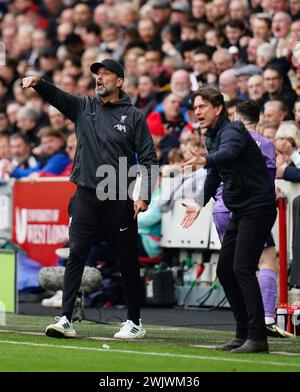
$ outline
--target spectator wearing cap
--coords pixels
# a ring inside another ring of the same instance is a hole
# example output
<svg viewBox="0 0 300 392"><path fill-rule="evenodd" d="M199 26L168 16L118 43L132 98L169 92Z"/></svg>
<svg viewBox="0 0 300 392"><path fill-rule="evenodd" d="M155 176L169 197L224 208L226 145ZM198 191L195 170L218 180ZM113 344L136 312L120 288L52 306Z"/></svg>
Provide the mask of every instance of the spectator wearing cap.
<svg viewBox="0 0 300 392"><path fill-rule="evenodd" d="M262 75L252 75L254 76L250 76L247 82L247 86L249 98L258 102L259 102L263 95L265 91L264 86L264 80Z"/></svg>
<svg viewBox="0 0 300 392"><path fill-rule="evenodd" d="M188 23L189 19L190 11L190 7L187 1L183 0L181 1L176 1L172 2L171 6L171 10L170 23L174 25L177 25L182 27L186 25Z"/></svg>
<svg viewBox="0 0 300 392"><path fill-rule="evenodd" d="M237 78L237 82L239 91L243 96L247 97L249 96L248 89L248 81L250 77L256 75L260 75L261 73L261 69L256 66L252 64L247 65L239 68L235 70L235 74Z"/></svg>
<svg viewBox="0 0 300 392"><path fill-rule="evenodd" d="M158 29L160 30L166 26L169 20L170 16L170 3L166 0L154 0L151 5L151 11L150 15Z"/></svg>
<svg viewBox="0 0 300 392"><path fill-rule="evenodd" d="M180 56L167 56L169 55L163 57L162 64L163 69L165 69L168 74L171 75L176 71L183 68L183 62Z"/></svg>
<svg viewBox="0 0 300 392"><path fill-rule="evenodd" d="M139 267L137 257L137 227L135 219L140 211L146 211L151 198L152 188L157 172L157 161L151 137L143 115L139 110L133 107L128 98L121 89L124 81L124 70L119 62L107 58L91 65L91 72L96 75L95 97L85 97L68 94L42 79L35 77L23 78L23 88L33 88L45 99L76 124L76 134L79 146L75 157L71 180L79 186L73 198L76 208L72 209L72 219L70 229L70 254L65 273L62 306L62 316L58 322L47 327L46 332L48 336L58 335L64 337L76 335L72 322L72 316L85 262L91 246L99 236L104 234L116 252L116 260L120 263L122 276L126 290L128 301L128 311L126 328L122 327L114 338L141 338L146 335L140 319ZM142 176L142 184L138 199L133 202L131 197L132 181L128 173L129 168L135 165L137 157L140 167L147 169L147 176ZM101 173L102 165L111 165L118 177L106 176L107 171ZM124 157L122 169L120 170L120 157ZM103 187L104 181L108 186Z"/></svg>
<svg viewBox="0 0 300 392"><path fill-rule="evenodd" d="M284 87L282 74L279 68L272 66L268 66L265 70L263 74L264 80L264 86L266 91L262 97L261 102L263 104L270 100L280 100L285 103L289 110L290 116L294 116L292 112L294 103L297 97L296 93L290 88L289 90L286 86Z"/></svg>

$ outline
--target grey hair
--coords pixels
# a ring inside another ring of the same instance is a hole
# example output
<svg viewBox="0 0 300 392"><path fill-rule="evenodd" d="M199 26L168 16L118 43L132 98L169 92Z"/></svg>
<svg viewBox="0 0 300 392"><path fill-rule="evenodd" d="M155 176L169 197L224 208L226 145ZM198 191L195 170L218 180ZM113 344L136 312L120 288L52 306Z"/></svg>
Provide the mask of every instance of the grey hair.
<svg viewBox="0 0 300 392"><path fill-rule="evenodd" d="M40 117L40 113L35 109L31 107L25 106L24 106L19 109L18 114L19 117L27 118L27 117L31 118L36 122L38 121Z"/></svg>
<svg viewBox="0 0 300 392"><path fill-rule="evenodd" d="M276 51L275 47L271 44L267 42L265 42L258 46L257 50L256 52L257 56L262 56L268 60L268 62L276 57Z"/></svg>

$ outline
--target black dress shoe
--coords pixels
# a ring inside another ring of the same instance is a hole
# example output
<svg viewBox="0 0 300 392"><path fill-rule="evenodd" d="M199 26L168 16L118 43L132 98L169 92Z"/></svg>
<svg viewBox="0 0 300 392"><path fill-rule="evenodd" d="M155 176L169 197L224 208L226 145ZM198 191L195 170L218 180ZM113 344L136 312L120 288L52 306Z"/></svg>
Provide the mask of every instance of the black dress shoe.
<svg viewBox="0 0 300 392"><path fill-rule="evenodd" d="M237 348L241 346L245 343L246 339L234 338L231 342L218 346L216 346L216 349L219 350L226 351L230 351Z"/></svg>
<svg viewBox="0 0 300 392"><path fill-rule="evenodd" d="M269 347L267 341L263 340L259 340L247 339L244 344L237 348L230 351L233 353L269 353Z"/></svg>

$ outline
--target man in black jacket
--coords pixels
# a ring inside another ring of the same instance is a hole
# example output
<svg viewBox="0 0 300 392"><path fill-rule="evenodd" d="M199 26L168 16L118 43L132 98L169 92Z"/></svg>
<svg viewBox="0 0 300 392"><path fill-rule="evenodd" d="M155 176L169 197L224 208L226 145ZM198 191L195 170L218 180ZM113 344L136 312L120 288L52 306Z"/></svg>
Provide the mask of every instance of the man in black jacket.
<svg viewBox="0 0 300 392"><path fill-rule="evenodd" d="M217 273L233 312L237 323L235 338L230 342L217 348L237 353L268 352L268 347L264 319L264 310L260 291L256 275L257 266L265 242L275 221L276 215L276 206L274 186L268 173L264 158L259 148L242 123L229 121L225 112L223 96L215 89L208 87L203 87L193 94L192 99L195 113L201 128L206 128L206 141L208 152L206 157L196 157L186 164L186 169L197 164L204 165L208 168L208 173L204 187L204 205L215 195L219 184L223 182L223 199L226 206L232 213L231 221L225 234L218 262ZM199 215L200 207L195 203L185 204L186 210L182 223L183 227L189 227Z"/></svg>
<svg viewBox="0 0 300 392"><path fill-rule="evenodd" d="M76 334L71 321L74 305L81 281L85 261L92 245L104 236L111 246L119 263L128 301L128 313L127 320L115 335L116 338L141 338L145 336L145 330L140 321L139 269L137 251L137 223L135 218L139 212L147 210L157 170L157 160L150 133L142 113L132 106L129 99L121 90L124 79L124 71L119 63L110 59L106 59L99 63L92 64L91 71L96 75L96 97L75 96L62 91L50 83L38 77L28 77L23 80L23 88L33 87L41 96L75 123L77 140L78 145L70 179L78 186L72 201L72 218L70 228L70 256L65 271L62 314L57 323L49 325L46 329L47 336L62 337L74 337ZM143 173L139 200L133 202L131 198L134 178L132 167L136 166L137 160Z"/></svg>

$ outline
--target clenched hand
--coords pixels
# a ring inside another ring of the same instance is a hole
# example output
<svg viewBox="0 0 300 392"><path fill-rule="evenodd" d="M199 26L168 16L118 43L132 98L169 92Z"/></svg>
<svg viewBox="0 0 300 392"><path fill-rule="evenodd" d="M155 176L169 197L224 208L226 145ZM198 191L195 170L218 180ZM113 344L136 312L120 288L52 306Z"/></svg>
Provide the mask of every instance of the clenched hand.
<svg viewBox="0 0 300 392"><path fill-rule="evenodd" d="M31 76L22 79L22 88L24 88L35 87L39 82L41 78L37 76Z"/></svg>

